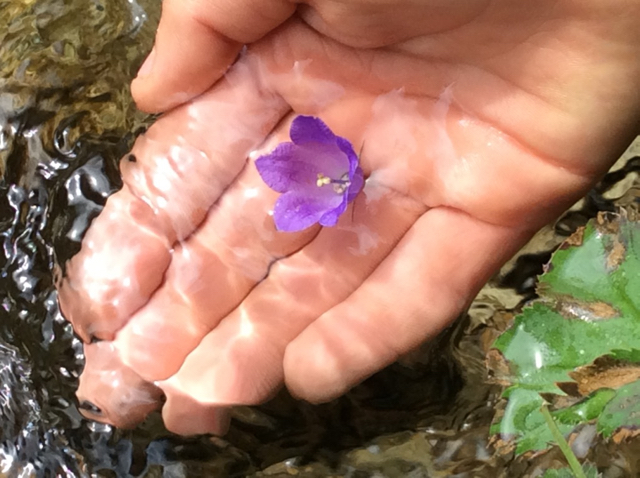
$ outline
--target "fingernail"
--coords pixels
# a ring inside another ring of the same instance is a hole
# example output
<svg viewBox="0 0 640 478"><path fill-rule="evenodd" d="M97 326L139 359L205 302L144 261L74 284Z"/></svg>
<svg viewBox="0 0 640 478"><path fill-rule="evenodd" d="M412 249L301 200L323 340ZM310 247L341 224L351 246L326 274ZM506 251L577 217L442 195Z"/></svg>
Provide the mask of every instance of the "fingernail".
<svg viewBox="0 0 640 478"><path fill-rule="evenodd" d="M87 400L83 400L79 403L78 407L79 409L84 410L92 414L96 415L100 415L102 414L102 410L91 402Z"/></svg>
<svg viewBox="0 0 640 478"><path fill-rule="evenodd" d="M137 74L137 78L143 78L149 76L153 68L156 52L155 46L149 54L142 65Z"/></svg>

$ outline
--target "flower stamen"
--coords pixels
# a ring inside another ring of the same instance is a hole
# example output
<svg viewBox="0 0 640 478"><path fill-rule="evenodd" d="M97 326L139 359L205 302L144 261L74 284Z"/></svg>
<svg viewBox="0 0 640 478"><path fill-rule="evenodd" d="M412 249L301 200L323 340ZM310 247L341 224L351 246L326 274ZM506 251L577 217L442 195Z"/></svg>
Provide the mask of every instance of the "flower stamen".
<svg viewBox="0 0 640 478"><path fill-rule="evenodd" d="M322 173L318 173L316 183L317 187L323 187L321 186L332 184L334 191L338 194L343 194L351 184L348 174L344 174L341 179L333 179L327 176Z"/></svg>
<svg viewBox="0 0 640 478"><path fill-rule="evenodd" d="M359 164L359 158L353 149L353 145L346 139L336 135L318 118L310 116L297 116L291 123L290 135L291 141L279 144L271 153L258 157L255 161L255 165L261 177L270 188L282 194L276 201L273 214L276 230L290 232L301 231L315 224L326 227L335 226L340 215L346 211L348 203L352 202L362 189L364 184L364 176ZM329 184L331 188L322 188ZM331 175L324 173L327 169Z"/></svg>
<svg viewBox="0 0 640 478"><path fill-rule="evenodd" d="M332 179L330 177L326 176L322 173L318 173L317 175L317 179L316 183L317 187L321 187L332 183Z"/></svg>

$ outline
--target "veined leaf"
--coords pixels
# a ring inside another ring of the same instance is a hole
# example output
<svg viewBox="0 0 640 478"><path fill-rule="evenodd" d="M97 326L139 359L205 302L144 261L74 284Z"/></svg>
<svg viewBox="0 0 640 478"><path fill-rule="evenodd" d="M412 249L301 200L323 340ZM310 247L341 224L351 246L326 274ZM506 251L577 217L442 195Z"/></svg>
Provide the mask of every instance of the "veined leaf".
<svg viewBox="0 0 640 478"><path fill-rule="evenodd" d="M508 400L504 415L492 430L501 434L503 439L515 440L517 453L542 450L548 447L551 439L539 410L543 400L541 393L552 405L554 418L565 437L581 424L596 421L600 432L606 436L625 437L634 434L632 430L640 429L640 345L640 225L633 211L623 211L619 214L601 214L563 244L553 256L547 270L539 279L539 299L516 317L512 326L497 339L488 358L489 366L499 380L508 385L503 396Z"/></svg>

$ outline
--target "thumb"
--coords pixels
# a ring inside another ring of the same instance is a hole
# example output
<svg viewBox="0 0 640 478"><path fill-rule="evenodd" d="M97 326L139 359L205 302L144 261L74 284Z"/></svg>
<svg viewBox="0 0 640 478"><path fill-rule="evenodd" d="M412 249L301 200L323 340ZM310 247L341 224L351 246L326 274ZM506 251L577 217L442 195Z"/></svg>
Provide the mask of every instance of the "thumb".
<svg viewBox="0 0 640 478"><path fill-rule="evenodd" d="M296 9L295 1L283 0L165 0L162 4L162 14L156 37L155 45L132 84L132 94L139 108L147 112L161 112L183 103L204 92L221 77L245 44L256 41L290 17Z"/></svg>

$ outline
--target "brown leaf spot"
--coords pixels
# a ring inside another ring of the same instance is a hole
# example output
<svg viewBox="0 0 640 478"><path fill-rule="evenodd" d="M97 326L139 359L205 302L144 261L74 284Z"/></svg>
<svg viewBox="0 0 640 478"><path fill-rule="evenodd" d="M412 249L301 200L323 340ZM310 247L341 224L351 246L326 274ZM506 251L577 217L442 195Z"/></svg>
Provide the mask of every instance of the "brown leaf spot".
<svg viewBox="0 0 640 478"><path fill-rule="evenodd" d="M583 398L577 392L577 383L575 389L576 396L564 395L560 395L553 393L540 393L541 397L549 404L549 408L553 410L557 410L567 408L574 405ZM564 391L560 385L561 384L556 384L560 389ZM562 382L564 384L575 383L573 382Z"/></svg>
<svg viewBox="0 0 640 478"><path fill-rule="evenodd" d="M636 428L620 428L613 434L612 438L614 442L618 445L624 441L635 437L640 435L640 429Z"/></svg>
<svg viewBox="0 0 640 478"><path fill-rule="evenodd" d="M489 441L489 445L493 447L499 455L509 455L514 451L516 446L515 442L514 437L505 437L503 438L499 435L493 435Z"/></svg>
<svg viewBox="0 0 640 478"><path fill-rule="evenodd" d="M606 267L608 271L614 271L621 265L625 258L626 248L619 239L616 235L613 239L613 243L608 249L608 253L606 259Z"/></svg>
<svg viewBox="0 0 640 478"><path fill-rule="evenodd" d="M585 228L584 226L579 228L558 247L562 250L575 246L581 246L583 242L584 236Z"/></svg>
<svg viewBox="0 0 640 478"><path fill-rule="evenodd" d="M609 304L604 302L581 302L569 297L558 298L556 303L555 310L567 319L577 319L591 322L595 321L612 319L620 316L619 312Z"/></svg>
<svg viewBox="0 0 640 478"><path fill-rule="evenodd" d="M559 382L555 385L565 393L570 396L575 397L581 396L577 382Z"/></svg>
<svg viewBox="0 0 640 478"><path fill-rule="evenodd" d="M608 388L615 389L640 379L640 366L608 357L602 357L595 360L592 364L579 368L568 374L577 384L578 391L582 396L586 396L595 391L601 388Z"/></svg>
<svg viewBox="0 0 640 478"><path fill-rule="evenodd" d="M496 349L492 349L487 353L486 360L486 366L490 373L490 378L495 383L502 385L509 385L512 372L507 361L501 352Z"/></svg>
<svg viewBox="0 0 640 478"><path fill-rule="evenodd" d="M615 213L607 212L599 212L596 219L596 227L599 232L603 234L616 235L618 234L620 229L620 225L619 221L620 215Z"/></svg>

